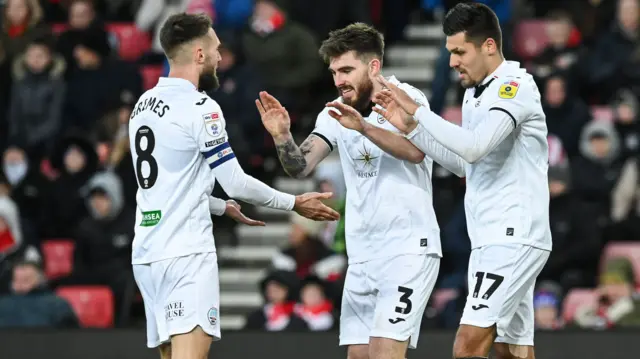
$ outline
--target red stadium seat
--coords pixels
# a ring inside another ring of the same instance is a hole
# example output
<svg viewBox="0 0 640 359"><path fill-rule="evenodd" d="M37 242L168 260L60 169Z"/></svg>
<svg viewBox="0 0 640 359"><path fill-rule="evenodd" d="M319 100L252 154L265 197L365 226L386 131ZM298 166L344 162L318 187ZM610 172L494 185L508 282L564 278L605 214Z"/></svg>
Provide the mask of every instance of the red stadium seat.
<svg viewBox="0 0 640 359"><path fill-rule="evenodd" d="M600 267L601 271L603 270L607 261L613 258L618 257L624 257L629 258L633 265L634 270L636 277L636 283L640 285L640 243L612 242L606 246L600 261Z"/></svg>
<svg viewBox="0 0 640 359"><path fill-rule="evenodd" d="M44 266L45 274L49 279L53 279L68 275L72 272L74 259L74 251L75 245L72 240L64 239L50 239L42 242L41 247L44 259Z"/></svg>
<svg viewBox="0 0 640 359"><path fill-rule="evenodd" d="M113 327L114 321L114 299L113 294L109 287L103 286L67 286L56 289L56 294L68 301L76 314L82 327L89 328L108 328Z"/></svg>
<svg viewBox="0 0 640 359"><path fill-rule="evenodd" d="M443 111L442 116L446 120L459 125L461 124L462 116L462 112L460 107L451 107L447 108Z"/></svg>
<svg viewBox="0 0 640 359"><path fill-rule="evenodd" d="M546 22L543 20L525 20L516 25L513 37L513 46L514 50L518 56L525 60L529 60L542 52L549 42L546 31Z"/></svg>
<svg viewBox="0 0 640 359"><path fill-rule="evenodd" d="M459 293L457 289L439 289L434 292L432 296L433 300L433 306L435 310L441 311L445 306L448 302L458 297Z"/></svg>
<svg viewBox="0 0 640 359"><path fill-rule="evenodd" d="M159 78L163 72L163 66L146 66L142 67L141 71L141 75L143 79L143 85L145 90L153 88L157 83Z"/></svg>
<svg viewBox="0 0 640 359"><path fill-rule="evenodd" d="M149 33L141 31L133 24L129 23L111 23L107 25L107 31L114 35L116 37L118 45L118 53L123 60L132 61L136 60L151 48L151 37Z"/></svg>
<svg viewBox="0 0 640 359"><path fill-rule="evenodd" d="M577 308L582 305L596 305L597 301L598 295L596 291L592 289L572 289L567 295L564 300L562 314L565 321L568 322L572 321L575 315Z"/></svg>
<svg viewBox="0 0 640 359"><path fill-rule="evenodd" d="M613 112L611 108L607 106L593 106L591 109L591 113L593 117L594 120L599 121L606 121L608 122L613 121L614 116Z"/></svg>
<svg viewBox="0 0 640 359"><path fill-rule="evenodd" d="M51 29L54 34L58 35L62 33L68 29L69 25L65 23L55 23L51 25Z"/></svg>

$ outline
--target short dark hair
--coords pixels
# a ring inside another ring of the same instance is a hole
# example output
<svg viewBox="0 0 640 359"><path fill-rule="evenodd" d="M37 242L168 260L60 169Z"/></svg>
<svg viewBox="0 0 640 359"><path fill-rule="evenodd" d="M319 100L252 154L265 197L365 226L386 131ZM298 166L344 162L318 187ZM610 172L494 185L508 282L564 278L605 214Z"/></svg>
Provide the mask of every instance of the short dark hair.
<svg viewBox="0 0 640 359"><path fill-rule="evenodd" d="M171 16L164 23L160 31L160 39L161 45L167 57L171 59L175 56L175 52L180 46L193 40L202 37L206 35L212 26L212 21L206 14L195 14L179 13Z"/></svg>
<svg viewBox="0 0 640 359"><path fill-rule="evenodd" d="M501 30L498 18L491 8L483 4L477 3L459 3L450 10L446 15L443 24L443 31L446 36L452 36L461 32L465 32L466 40L473 43L477 46L481 45L489 38L493 38L500 50L502 50L502 39Z"/></svg>
<svg viewBox="0 0 640 359"><path fill-rule="evenodd" d="M319 50L320 55L326 63L330 63L330 59L351 51L355 51L358 56L374 56L382 61L384 54L384 36L372 26L362 23L355 23L341 29L330 32L328 38L324 40Z"/></svg>

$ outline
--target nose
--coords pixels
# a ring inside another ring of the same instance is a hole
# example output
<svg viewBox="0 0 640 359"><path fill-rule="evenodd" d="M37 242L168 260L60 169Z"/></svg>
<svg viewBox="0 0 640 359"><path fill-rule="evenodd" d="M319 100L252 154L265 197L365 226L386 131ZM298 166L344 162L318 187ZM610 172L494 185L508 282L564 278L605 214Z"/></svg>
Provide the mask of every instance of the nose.
<svg viewBox="0 0 640 359"><path fill-rule="evenodd" d="M336 74L334 77L334 83L336 87L340 87L344 86L346 82L344 78L344 77L339 74Z"/></svg>
<svg viewBox="0 0 640 359"><path fill-rule="evenodd" d="M450 67L456 69L460 66L460 60L458 56L452 54L451 56L450 54Z"/></svg>

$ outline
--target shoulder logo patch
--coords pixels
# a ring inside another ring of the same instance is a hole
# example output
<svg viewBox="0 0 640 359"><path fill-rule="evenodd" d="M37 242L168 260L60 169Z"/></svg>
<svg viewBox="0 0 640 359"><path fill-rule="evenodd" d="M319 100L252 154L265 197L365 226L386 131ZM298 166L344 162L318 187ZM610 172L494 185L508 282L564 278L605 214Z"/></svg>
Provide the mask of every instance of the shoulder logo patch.
<svg viewBox="0 0 640 359"><path fill-rule="evenodd" d="M519 87L519 83L515 81L511 80L505 82L500 86L499 91L499 97L505 99L513 99L515 96L517 92Z"/></svg>
<svg viewBox="0 0 640 359"><path fill-rule="evenodd" d="M219 113L215 112L202 115L206 130L208 134L214 137L219 136L222 132L222 126Z"/></svg>

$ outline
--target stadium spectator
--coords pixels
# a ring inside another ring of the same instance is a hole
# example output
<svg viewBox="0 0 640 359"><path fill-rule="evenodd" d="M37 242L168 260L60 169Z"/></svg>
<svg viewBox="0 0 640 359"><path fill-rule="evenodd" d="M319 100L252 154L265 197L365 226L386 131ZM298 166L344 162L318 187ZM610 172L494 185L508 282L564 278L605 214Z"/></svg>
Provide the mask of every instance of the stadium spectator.
<svg viewBox="0 0 640 359"><path fill-rule="evenodd" d="M614 116L614 124L621 142L621 158L626 159L639 153L640 147L640 122L638 122L639 101L637 96L631 90L621 90L612 105L612 109Z"/></svg>
<svg viewBox="0 0 640 359"><path fill-rule="evenodd" d="M557 72L562 72L569 81L568 85L574 84L579 80L577 70L578 61L583 54L584 50L579 44L574 44L570 42L572 31L574 27L571 17L568 13L561 11L556 11L547 16L548 22L546 26L549 42L548 46L544 49L540 55L533 59L532 64L528 68L539 84L543 84L547 77Z"/></svg>
<svg viewBox="0 0 640 359"><path fill-rule="evenodd" d="M591 120L591 114L589 109L582 99L573 93L570 88L566 78L559 74L553 74L548 77L545 83L543 101L543 107L546 117L546 121L549 133L558 136L562 143L569 157L574 157L579 154L579 134L587 123Z"/></svg>
<svg viewBox="0 0 640 359"><path fill-rule="evenodd" d="M19 209L22 219L34 237L39 237L39 231L45 222L45 205L49 194L50 184L47 178L40 172L39 163L30 160L23 149L15 146L11 146L4 152L3 157L2 170L9 183L12 187L11 192L11 197L15 202Z"/></svg>
<svg viewBox="0 0 640 359"><path fill-rule="evenodd" d="M22 243L22 228L19 216L19 211L15 203L7 196L0 196L0 294L7 292L9 287L11 268L11 263L10 259L17 253Z"/></svg>
<svg viewBox="0 0 640 359"><path fill-rule="evenodd" d="M257 69L262 76L264 90L279 99L281 103L291 111L300 111L301 97L308 88L312 84L319 78L322 70L322 64L317 52L318 48L316 40L312 33L301 25L287 18L285 11L286 7L286 0L258 0L255 5L253 15L250 20L249 27L242 35L243 52L249 65Z"/></svg>
<svg viewBox="0 0 640 359"><path fill-rule="evenodd" d="M596 329L619 328L640 328L640 297L634 288L635 276L632 265L627 258L615 258L608 261L605 271L600 275L600 283L597 290L599 297L596 305L592 306L587 303L580 305L576 310L574 324L582 328Z"/></svg>
<svg viewBox="0 0 640 359"><path fill-rule="evenodd" d="M630 88L640 84L636 81L631 83L628 71L632 69L631 62L635 57L635 53L638 48L640 31L640 6L637 0L618 0L616 20L612 28L599 36L593 48L585 59L586 63L583 75L590 97L594 97L598 103L607 103L620 88Z"/></svg>
<svg viewBox="0 0 640 359"><path fill-rule="evenodd" d="M135 223L135 213L132 209L125 206L120 179L114 174L110 172L102 172L93 176L86 187L88 192L86 199L89 215L80 221L72 236L75 242L74 265L72 275L55 281L55 286L97 284L109 286L114 293L116 312L116 325L123 325L131 303L134 285L130 262L131 245L133 240Z"/></svg>
<svg viewBox="0 0 640 359"><path fill-rule="evenodd" d="M563 328L564 324L562 320L560 310L562 303L562 290L558 284L548 281L539 284L534 295L534 305L535 325L537 329L548 330L558 330Z"/></svg>
<svg viewBox="0 0 640 359"><path fill-rule="evenodd" d="M248 316L244 329L251 330L280 331L307 331L308 327L305 321L294 312L295 305L298 298L300 282L294 273L283 271L276 271L269 274L261 283L260 287L266 303L260 308L253 312Z"/></svg>
<svg viewBox="0 0 640 359"><path fill-rule="evenodd" d="M65 121L68 127L75 128L87 133L92 133L102 116L118 105L122 97L128 95L137 98L142 92L142 81L141 76L135 67L116 59L109 58L111 49L101 30L97 29L88 29L78 38L78 42L73 51L73 55L79 68L69 76L67 86L68 90L64 110ZM86 90L91 87L91 91Z"/></svg>
<svg viewBox="0 0 640 359"><path fill-rule="evenodd" d="M46 223L43 229L44 236L50 238L69 238L78 222L88 214L81 190L98 168L98 162L97 155L92 145L88 140L75 136L69 136L60 141L54 150L51 157L51 164L54 169L59 172L59 177L52 183L51 192L46 211Z"/></svg>
<svg viewBox="0 0 640 359"><path fill-rule="evenodd" d="M300 293L300 302L294 306L294 313L305 321L311 331L326 331L337 328L338 318L334 311L334 306L329 298L328 291L329 291L327 283L326 283L316 276L309 276L302 281Z"/></svg>
<svg viewBox="0 0 640 359"><path fill-rule="evenodd" d="M103 22L98 17L92 0L72 0L69 6L68 13L68 24L69 28L60 35L57 44L58 52L62 54L67 64L67 75L71 74L77 70L78 66L77 60L74 54L76 47L80 44L86 36L86 32L92 30L98 34L94 36L102 38L105 43L108 43L108 35Z"/></svg>
<svg viewBox="0 0 640 359"><path fill-rule="evenodd" d="M13 276L11 284L12 294L0 296L0 328L75 328L79 327L78 319L68 302L54 294L47 285L40 261L27 260L19 263L13 268Z"/></svg>
<svg viewBox="0 0 640 359"><path fill-rule="evenodd" d="M549 178L550 206L549 212L552 237L554 241L554 248L545 266L539 276L539 280L554 280L561 284L562 290L567 291L574 287L591 287L595 285L595 278L597 274L597 266L602 248L603 236L602 230L598 225L598 219L597 214L591 206L584 206L571 188L571 170L569 161L565 154L557 156L551 156L548 174ZM556 138L550 136L549 143L550 153L562 150L560 141Z"/></svg>
<svg viewBox="0 0 640 359"><path fill-rule="evenodd" d="M572 187L575 194L582 201L583 205L592 207L597 213L599 226L607 226L610 214L611 193L617 182L621 172L622 164L619 160L620 150L620 142L612 123L604 121L591 121L581 132L579 145L580 155L572 159Z"/></svg>
<svg viewBox="0 0 640 359"><path fill-rule="evenodd" d="M47 28L43 23L43 12L38 0L8 0L3 8L2 30L0 33L0 42L5 51L7 56L11 59L17 56L24 51L33 34L41 31Z"/></svg>
<svg viewBox="0 0 640 359"><path fill-rule="evenodd" d="M13 82L8 120L9 124L9 142L25 149L29 156L30 161L37 163L49 153L62 129L62 109L65 97L65 83L63 78L66 65L62 57L54 53L54 39L46 36L36 38L28 44L25 53L15 59L12 72Z"/></svg>
<svg viewBox="0 0 640 359"><path fill-rule="evenodd" d="M135 18L135 23L138 29L145 31L154 33L152 45L152 50L157 53L162 53L162 47L160 43L159 32L161 26L169 16L176 13L183 12L186 10L191 0L142 0L142 1Z"/></svg>
<svg viewBox="0 0 640 359"><path fill-rule="evenodd" d="M11 80L11 61L2 42L0 40L0 84L3 84L0 87L0 149L4 149L7 141L8 125L6 118L8 114L7 108L8 108L10 100Z"/></svg>
<svg viewBox="0 0 640 359"><path fill-rule="evenodd" d="M364 0L354 0L350 1L334 0L308 0L304 1L292 1L290 8L290 13L293 19L299 22L311 30L319 43L321 41L328 37L330 31L343 27L351 23L358 22L372 24L372 18L370 8L370 1ZM400 3L395 3L396 7L402 7ZM401 24L400 30L403 30L405 24ZM324 16L317 16L320 12ZM390 38L386 36L387 42Z"/></svg>
<svg viewBox="0 0 640 359"><path fill-rule="evenodd" d="M611 239L617 241L637 241L640 237L640 171L638 154L633 157L628 159L625 163L619 180L612 193L612 210L611 215L612 223L607 235Z"/></svg>
<svg viewBox="0 0 640 359"><path fill-rule="evenodd" d="M336 253L330 249L318 238L326 225L322 222L318 222L310 220L296 214L291 215L292 227L289 239L289 246L276 254L272 260L272 264L275 269L294 272L301 280L311 274L316 275L324 280L334 280L338 278L346 266L346 258L342 255Z"/></svg>

